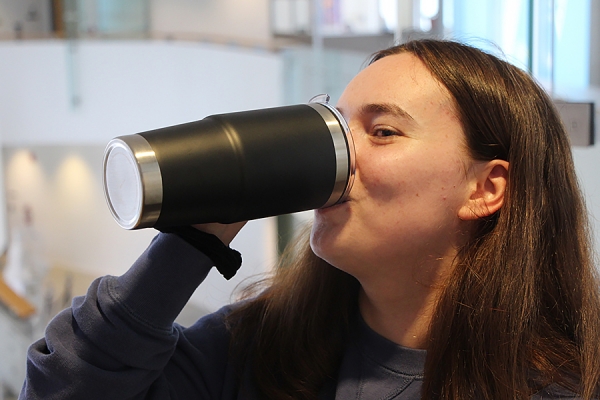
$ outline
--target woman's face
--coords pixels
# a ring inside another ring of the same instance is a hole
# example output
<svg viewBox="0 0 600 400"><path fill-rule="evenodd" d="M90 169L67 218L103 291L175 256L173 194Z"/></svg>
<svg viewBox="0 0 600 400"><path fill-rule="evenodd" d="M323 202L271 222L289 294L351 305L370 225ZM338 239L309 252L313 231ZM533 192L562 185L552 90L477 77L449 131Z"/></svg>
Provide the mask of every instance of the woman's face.
<svg viewBox="0 0 600 400"><path fill-rule="evenodd" d="M350 82L339 100L338 107L350 126L356 149L356 178L348 201L332 207L316 210L311 238L311 246L316 254L333 265L359 278L366 272L401 270L411 265L420 268L432 261L447 260L452 261L458 244L463 240L462 224L457 215L459 209L465 205L473 184L468 172L472 161L467 154L464 133L455 112L452 100L446 89L435 80L420 60L408 53L384 57L367 67Z"/></svg>

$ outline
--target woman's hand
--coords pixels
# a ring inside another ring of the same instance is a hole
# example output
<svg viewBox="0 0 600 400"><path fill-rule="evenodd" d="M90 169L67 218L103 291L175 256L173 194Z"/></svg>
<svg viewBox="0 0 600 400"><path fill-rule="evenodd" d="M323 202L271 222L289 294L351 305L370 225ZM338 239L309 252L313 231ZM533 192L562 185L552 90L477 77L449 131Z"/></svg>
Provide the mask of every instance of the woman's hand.
<svg viewBox="0 0 600 400"><path fill-rule="evenodd" d="M227 247L242 228L248 221L239 222L230 224L212 223L201 224L191 225L195 228L201 231L212 234L218 237Z"/></svg>

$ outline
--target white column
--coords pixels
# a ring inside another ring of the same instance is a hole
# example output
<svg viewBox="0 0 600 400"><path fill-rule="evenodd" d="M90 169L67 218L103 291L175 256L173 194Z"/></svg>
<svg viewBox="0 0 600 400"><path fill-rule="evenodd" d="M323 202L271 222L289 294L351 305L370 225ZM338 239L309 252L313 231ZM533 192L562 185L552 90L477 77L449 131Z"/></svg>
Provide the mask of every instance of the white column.
<svg viewBox="0 0 600 400"><path fill-rule="evenodd" d="M404 30L413 29L418 26L419 16L419 0L398 0L398 19L397 28L395 34L395 41L398 42L402 39L402 33Z"/></svg>

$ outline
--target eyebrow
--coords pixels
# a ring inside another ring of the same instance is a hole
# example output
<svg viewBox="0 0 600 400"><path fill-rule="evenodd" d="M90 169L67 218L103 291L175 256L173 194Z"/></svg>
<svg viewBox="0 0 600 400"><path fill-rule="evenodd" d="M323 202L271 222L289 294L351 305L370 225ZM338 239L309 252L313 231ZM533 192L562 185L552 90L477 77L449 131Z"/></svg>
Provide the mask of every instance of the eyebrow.
<svg viewBox="0 0 600 400"><path fill-rule="evenodd" d="M412 123L416 123L413 117L406 111L402 108L394 104L388 103L370 103L362 106L359 111L362 114L391 114L395 116L409 120Z"/></svg>

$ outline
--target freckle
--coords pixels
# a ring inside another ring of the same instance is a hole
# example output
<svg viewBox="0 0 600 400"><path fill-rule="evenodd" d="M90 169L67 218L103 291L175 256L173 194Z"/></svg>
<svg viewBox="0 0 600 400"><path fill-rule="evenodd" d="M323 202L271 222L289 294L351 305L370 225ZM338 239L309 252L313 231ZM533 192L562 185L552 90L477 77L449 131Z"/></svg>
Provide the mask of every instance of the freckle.
<svg viewBox="0 0 600 400"><path fill-rule="evenodd" d="M419 195L420 194L416 193L416 197L419 197Z"/></svg>

